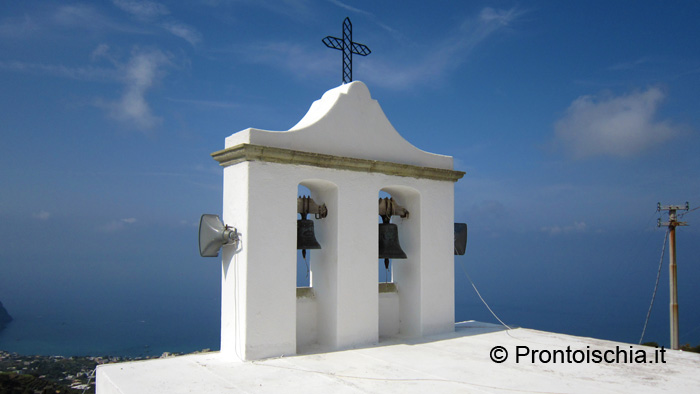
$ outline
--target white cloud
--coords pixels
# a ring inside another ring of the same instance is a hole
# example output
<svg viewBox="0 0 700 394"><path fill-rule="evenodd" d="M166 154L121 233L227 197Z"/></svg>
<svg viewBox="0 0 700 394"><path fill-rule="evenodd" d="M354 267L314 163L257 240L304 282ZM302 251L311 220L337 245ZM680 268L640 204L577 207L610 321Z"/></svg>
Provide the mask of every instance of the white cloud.
<svg viewBox="0 0 700 394"><path fill-rule="evenodd" d="M367 17L367 19L372 21L396 38L402 38L401 34L395 29L387 25L382 22L372 13L349 5L338 0L327 0L331 3L345 10Z"/></svg>
<svg viewBox="0 0 700 394"><path fill-rule="evenodd" d="M335 5L348 11L349 11L369 16L373 16L373 14L367 11L362 10L344 3L338 0L327 0L331 3Z"/></svg>
<svg viewBox="0 0 700 394"><path fill-rule="evenodd" d="M332 66L339 64L337 59L331 59L320 54L323 49L318 49L310 50L306 47L297 44L278 42L272 42L250 46L246 48L237 48L236 51L239 50L246 55L241 59L254 63L260 63L283 68L291 72L300 77L312 77L320 74L332 72L338 68Z"/></svg>
<svg viewBox="0 0 700 394"><path fill-rule="evenodd" d="M507 10L497 10L490 8L483 8L477 17L473 17L463 22L458 32L440 43L431 46L435 49L425 52L420 61L405 62L400 65L379 62L370 58L363 67L367 70L365 80L373 84L396 89L404 89L416 82L428 82L441 77L448 71L453 69L463 63L478 46L521 16L523 12L515 8Z"/></svg>
<svg viewBox="0 0 700 394"><path fill-rule="evenodd" d="M164 75L163 67L170 64L169 57L159 50L141 51L134 53L129 61L122 69L125 88L121 100L103 105L109 108L111 115L115 118L133 125L143 130L150 129L160 123L161 119L153 115L150 107L145 97L148 90L152 88L153 84Z"/></svg>
<svg viewBox="0 0 700 394"><path fill-rule="evenodd" d="M97 31L108 30L112 30L129 33L143 34L147 32L135 27L118 23L106 16L90 5L76 4L64 5L59 6L48 20L44 21L40 21L42 25L46 24L50 27L56 26L64 28Z"/></svg>
<svg viewBox="0 0 700 394"><path fill-rule="evenodd" d="M104 57L113 64L114 68L105 68L90 66L71 67L63 65L57 65L11 61L0 61L0 70L5 70L48 75L79 80L91 81L108 82L118 81L124 83L124 90L120 99L111 102L101 99L95 100L95 105L107 109L112 117L130 124L142 130L152 129L162 120L154 115L146 99L146 95L156 82L165 75L164 67L171 65L170 56L157 49L147 50L135 50L127 62L123 63L112 57L106 44L101 44L90 54L93 61Z"/></svg>
<svg viewBox="0 0 700 394"><path fill-rule="evenodd" d="M0 37L18 38L32 35L40 30L39 24L27 15L23 17L11 18L5 18L0 21Z"/></svg>
<svg viewBox="0 0 700 394"><path fill-rule="evenodd" d="M47 220L49 219L51 215L49 212L42 210L43 211L38 211L40 212L33 213L33 217L40 220Z"/></svg>
<svg viewBox="0 0 700 394"><path fill-rule="evenodd" d="M120 0L113 0L113 4L124 11L142 19L148 19L170 14L169 11L165 5L150 1L142 1Z"/></svg>
<svg viewBox="0 0 700 394"><path fill-rule="evenodd" d="M162 23L161 26L170 33L187 41L193 46L200 42L203 36L194 28L184 24L177 22L171 21Z"/></svg>
<svg viewBox="0 0 700 394"><path fill-rule="evenodd" d="M181 103L203 107L220 108L238 108L242 105L236 102L227 101L205 100L190 99L186 99L166 98L169 100L174 102Z"/></svg>
<svg viewBox="0 0 700 394"><path fill-rule="evenodd" d="M656 121L655 117L658 107L665 98L664 92L659 87L652 87L644 91L639 91L616 97L606 97L582 96L573 101L563 118L555 123L556 142L573 157L578 159L593 156L602 155L626 157L638 154L677 135L681 129L667 121Z"/></svg>
<svg viewBox="0 0 700 394"><path fill-rule="evenodd" d="M574 222L573 224L564 226L563 227L559 226L543 227L542 226L541 231L549 234L553 236L562 234L567 233L575 232L579 233L581 232L585 232L587 228L586 222Z"/></svg>
<svg viewBox="0 0 700 394"><path fill-rule="evenodd" d="M484 22L489 23L495 22L501 25L507 25L518 16L519 12L514 8L507 10L498 10L488 7L486 7L480 12L479 19Z"/></svg>
<svg viewBox="0 0 700 394"><path fill-rule="evenodd" d="M0 61L0 69L22 72L43 74L73 79L80 80L99 81L114 80L119 77L116 70L90 66L72 67L61 65L56 65L37 63L31 63L16 61Z"/></svg>
<svg viewBox="0 0 700 394"><path fill-rule="evenodd" d="M104 57L108 57L109 47L109 45L102 43L103 44L99 44L91 54L91 60L93 60L94 61Z"/></svg>
<svg viewBox="0 0 700 394"><path fill-rule="evenodd" d="M163 18L171 13L166 6L160 3L149 1L119 0L113 0L114 5L133 16L142 22L154 22L159 27L176 36L185 40L194 46L201 41L202 35L195 28L180 22L172 18Z"/></svg>
<svg viewBox="0 0 700 394"><path fill-rule="evenodd" d="M397 89L405 89L415 83L430 83L464 62L475 48L517 19L523 13L515 8L507 10L497 10L486 8L477 15L464 22L457 33L438 43L430 43L429 48L416 62L414 54L415 48L406 51L406 56L411 56L411 61L397 60L391 63L374 60L372 56L362 59L359 67L362 71L362 80L374 85ZM260 63L278 67L282 67L300 77L306 77L335 72L340 56L330 56L326 49L309 49L309 47L287 42L275 42L251 46L240 51L246 55L242 59L255 63ZM338 1L331 1L337 6L360 13L365 13L365 11L354 8ZM393 33L392 29L381 23L374 21L383 28Z"/></svg>
<svg viewBox="0 0 700 394"><path fill-rule="evenodd" d="M101 43L94 49L90 56L90 61L95 62L104 59L113 65L118 69L122 66L118 58L113 54L109 45Z"/></svg>
<svg viewBox="0 0 700 394"><path fill-rule="evenodd" d="M180 224L184 226L194 227L198 227L199 225L199 221L180 220Z"/></svg>
<svg viewBox="0 0 700 394"><path fill-rule="evenodd" d="M117 22L91 5L85 4L62 4L68 2L50 2L50 6L45 9L49 12L38 12L20 17L9 17L0 19L0 37L6 37L17 39L55 35L58 30L101 31L115 31L133 34L145 34L149 32L130 25Z"/></svg>
<svg viewBox="0 0 700 394"><path fill-rule="evenodd" d="M610 70L619 71L624 71L633 69L639 66L650 62L652 60L648 57L643 57L630 62L623 62L615 64L609 67Z"/></svg>
<svg viewBox="0 0 700 394"><path fill-rule="evenodd" d="M104 16L97 11L91 6L75 4L76 5L64 5L58 8L53 16L53 20L58 24L68 27L74 27L79 26L92 28L105 22Z"/></svg>
<svg viewBox="0 0 700 394"><path fill-rule="evenodd" d="M123 218L125 219L114 220L98 227L98 230L104 232L114 232L122 230L128 225L134 224L137 220L134 218Z"/></svg>

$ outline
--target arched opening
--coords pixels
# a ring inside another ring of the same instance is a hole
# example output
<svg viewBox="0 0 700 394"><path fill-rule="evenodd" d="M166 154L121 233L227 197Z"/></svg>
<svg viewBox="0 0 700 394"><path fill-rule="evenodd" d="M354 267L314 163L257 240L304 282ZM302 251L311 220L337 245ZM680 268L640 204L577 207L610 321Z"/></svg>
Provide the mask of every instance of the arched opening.
<svg viewBox="0 0 700 394"><path fill-rule="evenodd" d="M404 186L389 186L381 189L379 193L378 221L384 224L385 230L380 227L379 234L380 239L379 262L379 314L378 318L380 338L394 336L399 334L408 335L414 334L421 312L414 309L420 296L420 265L421 257L420 224L421 218L420 193L415 189ZM394 251L387 253L382 251L382 242L386 242L394 246L385 246L384 251L388 248ZM388 269L386 259L382 256L396 256L388 259ZM387 222L392 225L389 230L386 225ZM382 232L393 232L383 236Z"/></svg>
<svg viewBox="0 0 700 394"><path fill-rule="evenodd" d="M297 353L303 353L304 349L319 342L319 337L324 336L329 329L322 322L328 321L327 315L333 314L332 296L335 291L335 283L327 279L333 277L333 273L337 268L337 245L338 231L337 226L338 188L334 183L318 179L302 180L298 185L297 210L297 221L301 220L306 212L306 225L313 224L312 236L318 246L304 250L300 244L301 233L298 226L297 239L297 335ZM312 237L308 232L304 237Z"/></svg>

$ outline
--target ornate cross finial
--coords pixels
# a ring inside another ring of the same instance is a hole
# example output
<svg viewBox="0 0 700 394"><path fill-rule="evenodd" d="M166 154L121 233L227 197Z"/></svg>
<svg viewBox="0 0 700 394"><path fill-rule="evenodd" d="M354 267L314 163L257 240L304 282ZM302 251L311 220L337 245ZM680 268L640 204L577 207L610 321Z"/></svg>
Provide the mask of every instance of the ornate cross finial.
<svg viewBox="0 0 700 394"><path fill-rule="evenodd" d="M344 83L352 82L352 54L357 54L362 56L366 56L372 52L366 45L358 43L352 41L352 25L349 17L345 17L342 30L343 30L342 39L336 37L328 36L322 40L325 45L330 48L340 50L343 52L343 71L342 78Z"/></svg>

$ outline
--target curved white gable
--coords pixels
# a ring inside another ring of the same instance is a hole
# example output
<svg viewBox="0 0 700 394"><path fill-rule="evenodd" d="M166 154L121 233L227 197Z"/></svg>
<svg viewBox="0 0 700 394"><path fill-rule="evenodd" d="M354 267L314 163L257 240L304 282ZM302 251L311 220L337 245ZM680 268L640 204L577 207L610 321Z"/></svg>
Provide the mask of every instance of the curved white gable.
<svg viewBox="0 0 700 394"><path fill-rule="evenodd" d="M347 157L390 162L453 170L452 157L425 152L417 148L404 139L394 128L386 117L377 101L372 98L366 85L358 80L329 90L318 100L314 102L305 116L293 127L287 131L269 131L250 128L231 135L226 140L226 149L243 143Z"/></svg>

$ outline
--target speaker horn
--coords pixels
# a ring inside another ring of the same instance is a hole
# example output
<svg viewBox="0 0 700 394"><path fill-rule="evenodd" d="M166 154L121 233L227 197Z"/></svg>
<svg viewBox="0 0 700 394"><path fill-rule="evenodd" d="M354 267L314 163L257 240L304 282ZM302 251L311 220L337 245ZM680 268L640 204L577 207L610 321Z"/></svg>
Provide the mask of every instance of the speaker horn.
<svg viewBox="0 0 700 394"><path fill-rule="evenodd" d="M466 223L454 223L454 255L464 255L466 250L468 229Z"/></svg>
<svg viewBox="0 0 700 394"><path fill-rule="evenodd" d="M233 227L224 225L218 215L208 214L203 214L200 219L199 232L199 248L200 256L205 257L217 257L220 248L224 245L232 244L236 248L238 247L239 237L237 230Z"/></svg>

